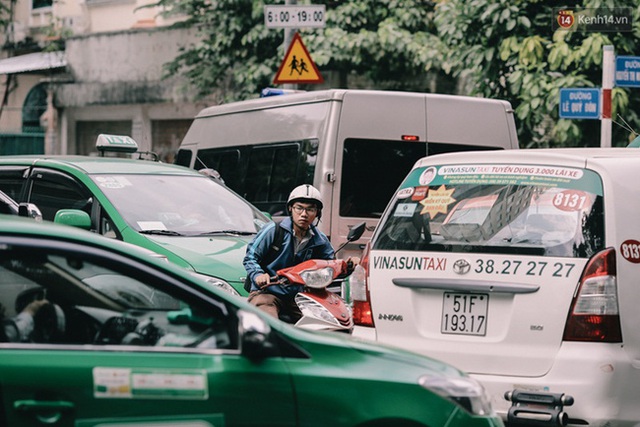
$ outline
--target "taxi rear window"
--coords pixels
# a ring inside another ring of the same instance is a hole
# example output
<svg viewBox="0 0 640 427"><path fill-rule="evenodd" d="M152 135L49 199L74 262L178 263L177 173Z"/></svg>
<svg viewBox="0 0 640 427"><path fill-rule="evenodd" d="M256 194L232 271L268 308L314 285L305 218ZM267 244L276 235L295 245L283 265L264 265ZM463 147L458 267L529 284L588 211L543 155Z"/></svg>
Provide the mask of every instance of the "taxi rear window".
<svg viewBox="0 0 640 427"><path fill-rule="evenodd" d="M545 256L589 257L604 247L604 222L602 182L595 172L583 169L538 165L484 164L480 165L447 165L418 168L410 173L393 199L374 238L373 249L396 250L419 250L449 252L514 253Z"/></svg>

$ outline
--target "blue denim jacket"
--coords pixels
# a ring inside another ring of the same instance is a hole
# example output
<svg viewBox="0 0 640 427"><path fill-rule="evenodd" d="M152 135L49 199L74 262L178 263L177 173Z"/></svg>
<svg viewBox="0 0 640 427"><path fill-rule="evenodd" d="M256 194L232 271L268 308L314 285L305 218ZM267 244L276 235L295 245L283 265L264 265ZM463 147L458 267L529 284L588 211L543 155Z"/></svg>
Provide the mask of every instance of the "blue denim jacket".
<svg viewBox="0 0 640 427"><path fill-rule="evenodd" d="M311 239L300 252L294 254L295 240L293 232L293 224L291 218L287 217L280 222L279 226L284 229L284 236L282 246L276 258L263 269L261 262L266 255L274 239L275 233L275 228L278 224L274 222L265 225L248 245L243 263L248 275L251 279L252 284L251 291L260 289L255 283L255 276L265 273L275 277L277 270L293 266L310 259L334 259L335 253L326 235L312 225L309 230L312 232ZM289 286L273 285L264 290L278 296L292 298L304 288L300 286Z"/></svg>

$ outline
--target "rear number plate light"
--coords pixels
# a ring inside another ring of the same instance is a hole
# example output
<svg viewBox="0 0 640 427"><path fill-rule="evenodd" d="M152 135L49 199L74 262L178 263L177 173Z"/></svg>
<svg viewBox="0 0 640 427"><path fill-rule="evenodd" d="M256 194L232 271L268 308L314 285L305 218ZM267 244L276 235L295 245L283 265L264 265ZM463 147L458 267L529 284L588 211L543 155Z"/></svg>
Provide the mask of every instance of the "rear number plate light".
<svg viewBox="0 0 640 427"><path fill-rule="evenodd" d="M488 317L488 309L489 295L487 294L445 292L443 296L443 303L441 327L441 333L446 334L485 336Z"/></svg>

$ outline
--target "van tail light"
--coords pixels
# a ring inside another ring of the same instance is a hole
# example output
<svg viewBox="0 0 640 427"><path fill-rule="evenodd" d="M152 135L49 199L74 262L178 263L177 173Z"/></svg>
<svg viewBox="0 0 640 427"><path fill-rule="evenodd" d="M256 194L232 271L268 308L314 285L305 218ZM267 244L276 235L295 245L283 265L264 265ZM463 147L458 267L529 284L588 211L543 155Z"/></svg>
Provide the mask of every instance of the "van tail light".
<svg viewBox="0 0 640 427"><path fill-rule="evenodd" d="M351 295L351 299L353 306L353 316L354 324L361 326L374 327L373 317L370 300L370 295L368 287L368 269L370 246L368 242L363 252L360 264L354 270L349 280Z"/></svg>
<svg viewBox="0 0 640 427"><path fill-rule="evenodd" d="M614 342L622 342L619 312L616 272L615 249L608 248L595 255L588 263L583 273L576 293L573 299L564 332L563 341Z"/></svg>

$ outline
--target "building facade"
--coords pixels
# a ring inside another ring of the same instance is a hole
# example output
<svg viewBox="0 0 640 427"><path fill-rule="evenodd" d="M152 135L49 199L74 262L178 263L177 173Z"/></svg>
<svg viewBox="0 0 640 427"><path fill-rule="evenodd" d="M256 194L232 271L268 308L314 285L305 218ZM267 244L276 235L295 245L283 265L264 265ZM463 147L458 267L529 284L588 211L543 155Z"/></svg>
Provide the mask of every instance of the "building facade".
<svg viewBox="0 0 640 427"><path fill-rule="evenodd" d="M157 152L163 161L170 161L196 112L213 102L213 98L196 101L183 80L163 77L163 65L173 59L181 48L196 41L194 31L168 28L174 22L161 19L158 8L144 8L151 0L17 0L12 2L5 33L0 36L0 154L44 153L49 154L95 154L95 141L100 132L131 135L143 150Z"/></svg>

